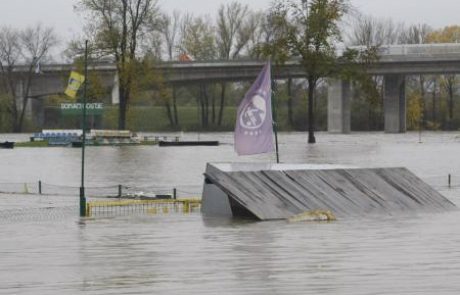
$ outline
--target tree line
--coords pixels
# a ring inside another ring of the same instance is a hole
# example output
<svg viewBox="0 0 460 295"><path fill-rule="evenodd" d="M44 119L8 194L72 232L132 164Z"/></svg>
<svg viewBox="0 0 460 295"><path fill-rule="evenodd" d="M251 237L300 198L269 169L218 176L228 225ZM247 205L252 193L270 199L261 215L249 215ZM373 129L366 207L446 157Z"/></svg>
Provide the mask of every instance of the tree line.
<svg viewBox="0 0 460 295"><path fill-rule="evenodd" d="M228 82L210 83L202 82L196 85L180 87L166 84L162 76L154 70L154 65L160 62L192 59L199 61L249 59L268 60L281 64L292 58L299 59L306 73L305 79L290 79L275 83L278 108L286 109L286 126L291 130L309 130L309 142L315 142L314 131L325 129L326 88L328 76L354 80L354 91L352 127L356 130L380 130L383 124L382 78L365 76L365 65L378 59L378 47L390 44L450 43L458 41L460 28L456 26L435 30L424 24L406 26L387 19L382 20L357 13L347 0L278 0L266 11L255 11L237 1L221 5L214 15L195 15L178 11L164 13L156 0L79 0L74 10L85 20L82 36L68 43L64 52L67 59L81 68L85 39L90 41L90 62L107 60L115 64L118 72L119 98L117 122L118 129L127 129L127 117L131 105L146 105L163 106L172 129L182 129L179 108L194 105L202 129L218 129L223 126L227 107L237 105L247 88L247 82L233 83ZM52 27L36 26L23 30L0 26L0 130L19 132L24 129L25 114L29 101L37 98L29 97L31 81L40 73L39 65L52 60L52 52L60 42ZM421 75L408 78L408 128L457 129L460 123L455 107L457 79L455 75ZM110 92L102 87L97 77L91 75L88 79L89 95L95 101L106 100ZM347 48L354 45L363 45L367 49L362 51L348 49L338 56L338 45ZM23 65L28 69L19 75L12 70L17 65ZM50 104L67 98L52 96L45 99ZM338 68L337 63L352 64L347 68Z"/></svg>

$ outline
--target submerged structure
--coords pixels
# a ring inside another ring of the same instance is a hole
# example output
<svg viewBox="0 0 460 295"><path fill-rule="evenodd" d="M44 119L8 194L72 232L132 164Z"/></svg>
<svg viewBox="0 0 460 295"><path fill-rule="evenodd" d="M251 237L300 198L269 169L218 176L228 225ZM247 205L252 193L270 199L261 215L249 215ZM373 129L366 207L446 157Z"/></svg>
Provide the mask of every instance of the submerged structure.
<svg viewBox="0 0 460 295"><path fill-rule="evenodd" d="M134 133L128 130L99 130L93 129L86 133L86 145L93 145L97 146L106 145L133 145L141 143L141 139ZM31 141L46 141L49 146L66 146L81 147L82 143L82 130L75 130L63 129L57 130L51 129L49 130L44 130L40 133L36 133L31 137Z"/></svg>
<svg viewBox="0 0 460 295"><path fill-rule="evenodd" d="M337 218L375 214L393 214L409 212L442 212L457 208L454 204L415 175L406 168L346 168L303 165L252 163L220 163L216 164L208 164L206 168L202 200L202 213L209 216L236 217L248 217L260 220L268 220L287 219L307 211L327 210L333 213Z"/></svg>

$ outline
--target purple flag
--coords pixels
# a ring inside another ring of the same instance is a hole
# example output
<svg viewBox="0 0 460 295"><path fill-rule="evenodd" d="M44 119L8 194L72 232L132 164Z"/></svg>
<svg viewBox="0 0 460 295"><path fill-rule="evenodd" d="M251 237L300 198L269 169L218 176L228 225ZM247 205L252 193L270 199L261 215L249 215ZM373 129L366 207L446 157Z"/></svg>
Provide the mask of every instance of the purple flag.
<svg viewBox="0 0 460 295"><path fill-rule="evenodd" d="M274 150L273 139L272 113L271 102L271 78L270 63L267 63L262 70L256 80L246 94L239 106L237 113L236 126L234 136L235 150L238 155L247 155L271 152Z"/></svg>

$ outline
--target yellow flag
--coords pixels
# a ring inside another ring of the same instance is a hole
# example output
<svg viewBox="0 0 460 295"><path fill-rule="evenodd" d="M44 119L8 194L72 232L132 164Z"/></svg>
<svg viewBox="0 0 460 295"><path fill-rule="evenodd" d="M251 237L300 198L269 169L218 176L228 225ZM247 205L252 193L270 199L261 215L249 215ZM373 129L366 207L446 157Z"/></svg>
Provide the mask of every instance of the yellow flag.
<svg viewBox="0 0 460 295"><path fill-rule="evenodd" d="M73 71L72 70L69 80L68 85L64 93L70 97L73 98L75 98L77 94L78 90L85 80L85 76Z"/></svg>

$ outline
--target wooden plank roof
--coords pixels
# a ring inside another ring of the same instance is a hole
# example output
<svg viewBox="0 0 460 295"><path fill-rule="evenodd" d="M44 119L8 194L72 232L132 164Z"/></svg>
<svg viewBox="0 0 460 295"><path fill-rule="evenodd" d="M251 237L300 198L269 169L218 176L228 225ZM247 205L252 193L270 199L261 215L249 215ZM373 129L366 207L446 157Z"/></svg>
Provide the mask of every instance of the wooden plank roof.
<svg viewBox="0 0 460 295"><path fill-rule="evenodd" d="M207 170L206 177L221 189L231 198L261 220L285 219L309 210L330 210L336 217L359 216L370 214L391 214L413 211L442 212L447 210L456 209L455 205L411 172L405 168L378 168L376 169L345 169L313 170L275 170L225 172L218 169Z"/></svg>

